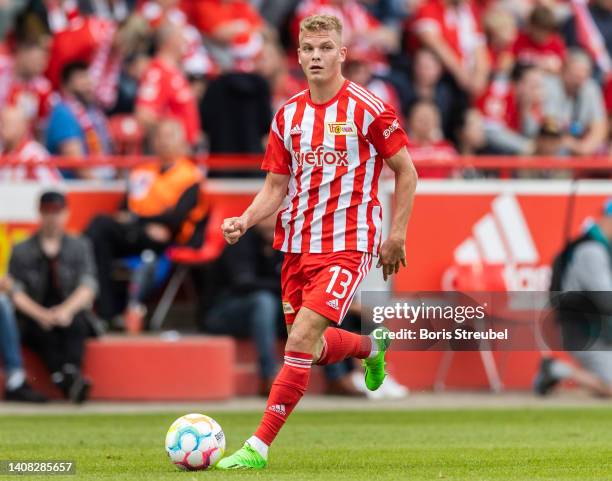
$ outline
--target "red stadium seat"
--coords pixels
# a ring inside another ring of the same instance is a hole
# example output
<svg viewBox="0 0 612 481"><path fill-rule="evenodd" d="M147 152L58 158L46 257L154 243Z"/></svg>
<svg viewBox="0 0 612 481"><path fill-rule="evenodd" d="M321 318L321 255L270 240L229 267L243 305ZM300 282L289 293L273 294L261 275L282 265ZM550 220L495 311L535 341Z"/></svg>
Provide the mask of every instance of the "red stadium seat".
<svg viewBox="0 0 612 481"><path fill-rule="evenodd" d="M192 267L199 267L215 261L223 252L225 245L225 241L220 227L225 216L219 208L213 208L210 213L202 246L197 248L182 246L174 246L168 249L167 255L176 268L151 318L151 329L156 330L160 329L177 294L187 275Z"/></svg>
<svg viewBox="0 0 612 481"><path fill-rule="evenodd" d="M133 116L129 115L118 114L111 117L108 122L109 132L117 154L130 155L138 155L142 154L142 149L144 137L144 132L140 125Z"/></svg>

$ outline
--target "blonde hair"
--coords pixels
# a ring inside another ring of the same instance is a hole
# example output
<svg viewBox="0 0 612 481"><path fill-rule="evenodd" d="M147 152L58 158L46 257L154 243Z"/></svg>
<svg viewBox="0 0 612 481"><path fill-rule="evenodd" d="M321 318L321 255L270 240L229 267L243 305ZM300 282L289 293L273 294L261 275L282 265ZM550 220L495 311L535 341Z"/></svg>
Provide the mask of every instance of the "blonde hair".
<svg viewBox="0 0 612 481"><path fill-rule="evenodd" d="M319 32L323 31L328 32L335 31L342 39L342 32L343 28L341 20L337 17L333 15L322 14L320 15L314 15L304 18L300 23L300 28L299 32L301 37L303 32Z"/></svg>

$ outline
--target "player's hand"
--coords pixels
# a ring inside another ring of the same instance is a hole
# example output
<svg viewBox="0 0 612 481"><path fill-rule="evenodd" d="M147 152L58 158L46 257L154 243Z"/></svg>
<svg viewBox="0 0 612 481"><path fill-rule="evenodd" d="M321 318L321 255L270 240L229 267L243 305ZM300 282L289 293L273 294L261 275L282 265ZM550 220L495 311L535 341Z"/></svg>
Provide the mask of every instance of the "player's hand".
<svg viewBox="0 0 612 481"><path fill-rule="evenodd" d="M245 233L247 229L247 223L245 219L241 217L233 217L225 219L221 227L224 237L227 243L231 245L235 244L239 239Z"/></svg>
<svg viewBox="0 0 612 481"><path fill-rule="evenodd" d="M399 272L400 264L406 267L405 240L401 239L390 238L382 243L380 254L377 265L377 268L382 267L384 280L386 281L388 277Z"/></svg>

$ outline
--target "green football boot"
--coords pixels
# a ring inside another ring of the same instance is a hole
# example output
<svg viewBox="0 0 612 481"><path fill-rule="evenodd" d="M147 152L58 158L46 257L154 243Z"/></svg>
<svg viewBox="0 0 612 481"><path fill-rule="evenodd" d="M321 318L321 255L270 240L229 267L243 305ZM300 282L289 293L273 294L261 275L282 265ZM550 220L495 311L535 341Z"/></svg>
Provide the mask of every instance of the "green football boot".
<svg viewBox="0 0 612 481"><path fill-rule="evenodd" d="M363 359L363 365L365 369L365 383L367 388L371 391L376 391L382 384L386 376L385 367L385 358L386 352L390 346L391 340L388 335L389 329L383 326L382 326L375 329L370 335L370 336L377 345L377 354L372 358ZM382 333L375 336L377 332Z"/></svg>
<svg viewBox="0 0 612 481"><path fill-rule="evenodd" d="M241 448L231 455L222 459L217 463L216 468L225 470L240 469L264 469L267 465L267 461L253 448L246 442Z"/></svg>

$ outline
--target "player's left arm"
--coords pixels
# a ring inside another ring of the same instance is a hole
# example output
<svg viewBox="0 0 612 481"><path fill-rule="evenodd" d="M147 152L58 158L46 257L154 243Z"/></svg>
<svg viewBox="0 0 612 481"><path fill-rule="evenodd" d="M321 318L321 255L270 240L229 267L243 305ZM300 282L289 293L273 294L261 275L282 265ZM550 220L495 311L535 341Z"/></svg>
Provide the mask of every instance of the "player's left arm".
<svg viewBox="0 0 612 481"><path fill-rule="evenodd" d="M400 265L406 266L406 257L405 246L407 226L412 209L418 176L410 156L404 145L394 155L384 160L395 175L395 202L392 221L388 238L382 243L377 267L383 267L383 275L385 282L390 275L399 273Z"/></svg>
<svg viewBox="0 0 612 481"><path fill-rule="evenodd" d="M399 271L401 265L406 266L405 244L407 224L412 210L413 200L417 182L417 173L406 147L409 141L407 136L391 106L384 104L384 110L373 120L368 129L367 137L395 175L395 207L389 236L383 243L380 249L377 267L382 267L385 282L389 276Z"/></svg>

